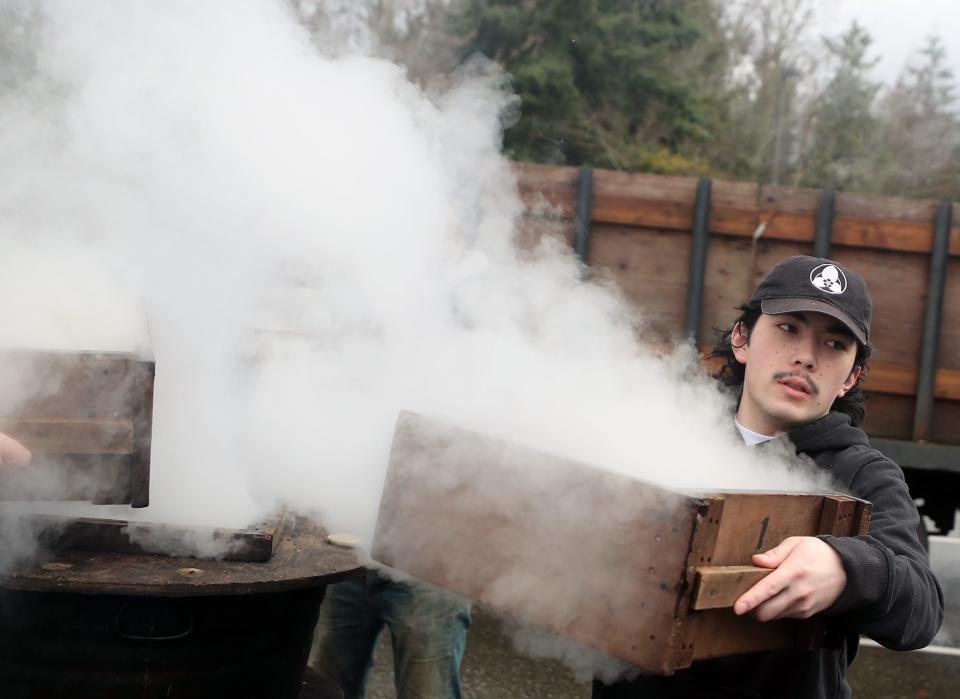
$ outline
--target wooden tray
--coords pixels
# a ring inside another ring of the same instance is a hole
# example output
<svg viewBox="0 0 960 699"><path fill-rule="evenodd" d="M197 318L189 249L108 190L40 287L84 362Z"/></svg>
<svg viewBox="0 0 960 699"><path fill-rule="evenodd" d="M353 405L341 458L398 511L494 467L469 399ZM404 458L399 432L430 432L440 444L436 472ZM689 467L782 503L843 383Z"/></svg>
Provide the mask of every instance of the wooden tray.
<svg viewBox="0 0 960 699"><path fill-rule="evenodd" d="M774 648L810 648L830 642L819 620L762 622L732 614L731 604L766 572L748 565L753 554L770 548L791 535L854 535L867 532L871 504L837 494L742 492L696 494L676 491L511 445L403 412L398 421L371 554L375 560L653 672L668 674L699 659Z"/></svg>
<svg viewBox="0 0 960 699"><path fill-rule="evenodd" d="M0 352L0 430L24 444L34 455L29 468L0 468L0 500L89 500L98 504L129 504L137 508L149 505L150 452L155 364L127 354L113 353L33 351L20 350Z"/></svg>

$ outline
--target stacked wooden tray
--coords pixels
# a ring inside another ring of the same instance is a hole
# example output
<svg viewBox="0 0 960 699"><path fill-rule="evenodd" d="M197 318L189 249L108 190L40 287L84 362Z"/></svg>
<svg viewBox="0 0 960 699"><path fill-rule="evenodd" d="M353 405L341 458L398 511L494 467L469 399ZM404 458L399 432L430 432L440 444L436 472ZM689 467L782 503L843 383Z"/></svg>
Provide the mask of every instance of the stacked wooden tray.
<svg viewBox="0 0 960 699"><path fill-rule="evenodd" d="M154 363L127 354L84 352L20 351L0 352L0 430L24 444L34 455L29 468L0 468L0 500L88 500L98 504L128 504L136 508L149 505L150 455L153 402Z"/></svg>
<svg viewBox="0 0 960 699"><path fill-rule="evenodd" d="M666 675L699 659L767 649L826 645L832 642L819 620L762 622L732 614L732 602L769 571L749 566L752 554L767 550L789 536L827 533L842 536L866 533L871 504L838 494L749 492L691 493L672 490L502 442L404 412L397 425L372 553L374 560L645 669Z"/></svg>

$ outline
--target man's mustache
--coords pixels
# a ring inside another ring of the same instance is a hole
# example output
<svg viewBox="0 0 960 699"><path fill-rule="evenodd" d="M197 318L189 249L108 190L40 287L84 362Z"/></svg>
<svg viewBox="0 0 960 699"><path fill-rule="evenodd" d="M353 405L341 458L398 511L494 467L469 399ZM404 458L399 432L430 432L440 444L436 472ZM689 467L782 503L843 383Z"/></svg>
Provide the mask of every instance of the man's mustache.
<svg viewBox="0 0 960 699"><path fill-rule="evenodd" d="M798 370L787 372L778 372L773 375L773 378L778 382L786 378L799 378L807 384L808 390L811 395L816 395L820 393L819 388L813 379L807 374Z"/></svg>

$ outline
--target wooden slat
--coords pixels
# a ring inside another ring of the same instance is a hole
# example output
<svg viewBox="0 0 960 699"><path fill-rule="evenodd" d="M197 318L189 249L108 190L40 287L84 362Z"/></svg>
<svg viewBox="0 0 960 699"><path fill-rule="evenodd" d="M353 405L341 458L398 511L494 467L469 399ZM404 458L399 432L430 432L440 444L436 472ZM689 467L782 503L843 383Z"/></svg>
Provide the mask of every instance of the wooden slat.
<svg viewBox="0 0 960 699"><path fill-rule="evenodd" d="M685 585L694 586L696 582L695 569L700 566L707 566L711 564L718 534L722 523L725 502L723 495L713 495L707 498L697 512L694 535L687 561L687 576L684 581ZM661 671L669 673L679 668L688 667L693 661L696 641L694 620L691 616L692 604L692 597L685 595L679 601L676 613L677 621L666 655L667 661Z"/></svg>
<svg viewBox="0 0 960 699"><path fill-rule="evenodd" d="M27 417L50 417L87 419L110 418L128 418L132 414L129 402L129 380L131 369L139 362L132 355L88 352L67 352L24 350L11 350L0 353L0 415Z"/></svg>
<svg viewBox="0 0 960 699"><path fill-rule="evenodd" d="M917 371L915 367L887 362L870 362L868 379L864 382L864 390L869 394L877 393L901 396L915 396ZM935 397L939 399L960 400L960 371L941 369L936 371ZM704 347L701 351L701 366L706 373L713 374L717 372L722 364L721 360L705 356L710 350Z"/></svg>
<svg viewBox="0 0 960 699"><path fill-rule="evenodd" d="M682 325L685 309L687 280L685 271L689 262L691 240L665 232L652 230L632 231L623 226L595 225L591 233L589 260L591 265L604 268L604 274L617 282L627 298L642 311L646 326L645 339L667 341Z"/></svg>
<svg viewBox="0 0 960 699"><path fill-rule="evenodd" d="M125 504L130 502L130 456L123 454L82 454L78 455L35 456L31 463L22 467L0 467L0 500L16 501L57 500L75 500L114 504Z"/></svg>
<svg viewBox="0 0 960 699"><path fill-rule="evenodd" d="M716 566L739 565L749 562L752 555L772 548L791 536L807 536L819 533L823 496L817 495L778 493L724 493L724 509L722 522L710 563Z"/></svg>
<svg viewBox="0 0 960 699"><path fill-rule="evenodd" d="M715 197L710 219L710 228L713 233L741 237L753 236L761 222L766 222L765 239L813 242L815 227L817 190L769 186L758 190L755 184L714 180ZM695 178L595 170L593 221L603 223L688 232L691 227ZM837 196L837 214L833 228L833 241L836 245L920 253L927 253L931 250L934 202L842 193ZM538 202L538 193L560 209L565 216L571 217L576 168L555 168L518 164L519 187L525 202ZM950 255L960 256L960 225L951 230Z"/></svg>
<svg viewBox="0 0 960 699"><path fill-rule="evenodd" d="M730 608L700 610L691 616L696 640L693 656L695 660L775 649L807 649L824 645L827 640L826 624L816 617L806 620L784 619L760 623L749 615L736 616Z"/></svg>
<svg viewBox="0 0 960 699"><path fill-rule="evenodd" d="M575 197L579 168L550 166L528 163L518 163L514 165L518 176L518 188L523 202L530 212L543 214L545 206L559 214L568 218L573 218Z"/></svg>
<svg viewBox="0 0 960 699"><path fill-rule="evenodd" d="M133 430L132 421L128 419L104 419L100 420L59 418L0 418L0 430L22 443L35 454L127 454L133 451Z"/></svg>
<svg viewBox="0 0 960 699"><path fill-rule="evenodd" d="M23 515L18 517L18 526L28 530L42 533L40 538L45 547L55 551L78 550L122 554L155 554L176 557L193 557L232 561L265 562L271 558L275 542L283 524L283 513L262 529L244 530L204 528L198 527L188 528L156 523L92 518L70 518L48 515ZM208 553L215 548L220 555L213 556Z"/></svg>
<svg viewBox="0 0 960 699"><path fill-rule="evenodd" d="M735 601L755 584L774 570L748 565L737 566L710 566L697 568L696 580L691 604L691 608L697 610L732 607Z"/></svg>
<svg viewBox="0 0 960 699"><path fill-rule="evenodd" d="M130 400L132 407L133 442L130 469L130 503L132 507L140 508L149 506L149 502L153 409L153 399L155 368L152 363L140 363L133 369L130 385Z"/></svg>
<svg viewBox="0 0 960 699"><path fill-rule="evenodd" d="M917 371L916 367L886 362L871 362L869 376L864 385L865 390L872 392L886 393L895 395L914 396L915 392L917 379ZM934 396L941 399L960 400L960 370L937 369L935 376Z"/></svg>
<svg viewBox="0 0 960 699"><path fill-rule="evenodd" d="M855 520L857 501L853 499L836 496L828 496L824 498L819 530L818 534L825 535L840 536L855 535L859 526L859 522Z"/></svg>

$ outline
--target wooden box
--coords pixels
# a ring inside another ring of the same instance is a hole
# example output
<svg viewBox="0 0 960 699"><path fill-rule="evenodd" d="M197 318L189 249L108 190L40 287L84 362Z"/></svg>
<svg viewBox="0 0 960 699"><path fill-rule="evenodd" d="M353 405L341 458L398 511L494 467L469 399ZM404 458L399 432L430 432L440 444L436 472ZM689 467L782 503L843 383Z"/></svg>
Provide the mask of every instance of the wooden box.
<svg viewBox="0 0 960 699"><path fill-rule="evenodd" d="M0 498L7 500L89 500L97 504L127 504L145 508L149 502L150 449L153 401L154 363L127 354L111 353L33 351L5 351L0 354L0 430L21 442L34 454L29 467L0 469Z"/></svg>
<svg viewBox="0 0 960 699"><path fill-rule="evenodd" d="M680 492L511 445L405 413L398 420L372 551L374 560L645 669L666 675L699 659L774 648L815 647L829 640L819 620L762 622L732 614L731 603L767 572L750 566L751 555L770 548L791 535L856 535L867 531L870 503L839 495L738 492L699 494Z"/></svg>

